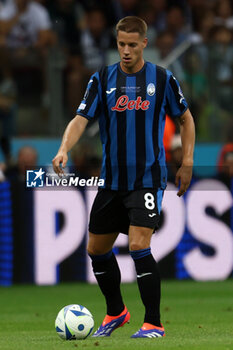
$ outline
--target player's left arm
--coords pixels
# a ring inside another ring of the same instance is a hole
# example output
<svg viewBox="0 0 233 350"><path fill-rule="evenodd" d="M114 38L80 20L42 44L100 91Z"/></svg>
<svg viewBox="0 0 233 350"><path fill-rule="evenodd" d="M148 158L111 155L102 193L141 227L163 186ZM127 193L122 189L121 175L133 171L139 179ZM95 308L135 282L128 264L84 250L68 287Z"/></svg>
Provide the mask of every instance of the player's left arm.
<svg viewBox="0 0 233 350"><path fill-rule="evenodd" d="M180 127L180 131L182 143L182 154L183 152L182 164L176 174L175 183L178 188L180 182L180 188L177 194L180 198L187 190L190 184L192 177L193 160L193 156L195 140L195 128L193 118L189 109L187 109L182 116L179 117Z"/></svg>

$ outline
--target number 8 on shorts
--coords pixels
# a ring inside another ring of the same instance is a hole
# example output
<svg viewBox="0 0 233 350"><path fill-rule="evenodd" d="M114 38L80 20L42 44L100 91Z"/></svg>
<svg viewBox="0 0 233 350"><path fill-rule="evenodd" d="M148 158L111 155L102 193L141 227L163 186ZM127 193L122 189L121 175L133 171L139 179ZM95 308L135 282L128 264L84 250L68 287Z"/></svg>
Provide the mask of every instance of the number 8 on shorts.
<svg viewBox="0 0 233 350"><path fill-rule="evenodd" d="M155 207L154 195L152 193L148 192L147 193L146 192L144 196L145 202L145 207L150 210L153 210Z"/></svg>

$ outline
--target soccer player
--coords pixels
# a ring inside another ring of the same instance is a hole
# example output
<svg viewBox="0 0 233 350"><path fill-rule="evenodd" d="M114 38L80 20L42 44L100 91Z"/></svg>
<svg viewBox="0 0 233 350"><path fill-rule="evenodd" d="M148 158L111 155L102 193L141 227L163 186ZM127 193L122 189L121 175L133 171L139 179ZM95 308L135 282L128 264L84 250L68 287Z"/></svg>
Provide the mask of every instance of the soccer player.
<svg viewBox="0 0 233 350"><path fill-rule="evenodd" d="M157 264L151 253L150 244L152 234L158 225L163 194L166 187L166 177L165 154L163 144L163 133L166 113L172 117L179 119L182 142L183 160L176 176L176 185L180 184L177 196L182 196L188 188L192 176L193 154L195 133L193 120L178 82L170 71L149 62L143 60L143 50L147 44L147 25L141 18L130 16L120 20L116 26L118 51L120 56L120 62L104 68L92 75L83 100L78 108L76 117L68 124L63 137L62 143L56 156L53 160L53 166L56 173L61 174L67 162L67 153L81 136L89 120L98 116L103 150L103 155L101 176L105 181L104 187L99 189L90 214L88 252L91 259L94 273L100 288L106 300L107 314L102 323L93 336L98 337L108 336L117 328L129 321L130 315L123 301L120 288L121 274L112 247L119 233L129 234L129 252L135 264L138 285L142 301L145 307L144 325L131 337L136 338L148 338L165 336L165 332L160 320L160 280Z"/></svg>

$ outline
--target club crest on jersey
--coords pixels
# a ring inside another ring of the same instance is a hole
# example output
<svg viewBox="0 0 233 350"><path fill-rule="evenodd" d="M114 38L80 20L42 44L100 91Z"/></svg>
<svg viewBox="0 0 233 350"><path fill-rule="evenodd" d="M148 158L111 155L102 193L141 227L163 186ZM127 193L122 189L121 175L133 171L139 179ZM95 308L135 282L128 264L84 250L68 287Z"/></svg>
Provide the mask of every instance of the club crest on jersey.
<svg viewBox="0 0 233 350"><path fill-rule="evenodd" d="M155 93L155 85L153 83L149 83L151 84L148 84L147 89L147 93L149 96L153 96Z"/></svg>
<svg viewBox="0 0 233 350"><path fill-rule="evenodd" d="M127 110L125 109L132 110L134 109L137 110L141 109L144 110L144 111L148 109L151 101L145 100L143 102L141 96L138 96L136 100L129 100L128 96L126 95L121 95L117 100L115 106L111 108L112 111L116 111L121 112Z"/></svg>

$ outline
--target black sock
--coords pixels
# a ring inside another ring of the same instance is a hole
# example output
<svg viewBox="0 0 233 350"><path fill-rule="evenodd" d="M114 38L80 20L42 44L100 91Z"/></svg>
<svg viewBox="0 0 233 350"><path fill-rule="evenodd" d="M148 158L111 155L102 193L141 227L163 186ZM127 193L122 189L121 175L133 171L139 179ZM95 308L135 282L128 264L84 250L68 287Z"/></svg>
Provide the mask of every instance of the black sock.
<svg viewBox="0 0 233 350"><path fill-rule="evenodd" d="M150 251L150 248L141 250L135 251L130 252L135 264L137 275L137 280L139 289L141 296L142 301L145 307L145 315L144 322L152 324L159 327L161 326L160 319L160 307L161 285L159 272L157 266L157 264Z"/></svg>
<svg viewBox="0 0 233 350"><path fill-rule="evenodd" d="M120 314L124 309L124 305L121 294L120 288L121 276L118 264L114 254L110 251L109 253L102 255L89 255L92 260L92 265L95 276L99 286L102 292L105 297L107 306L107 314L110 316L116 316Z"/></svg>

